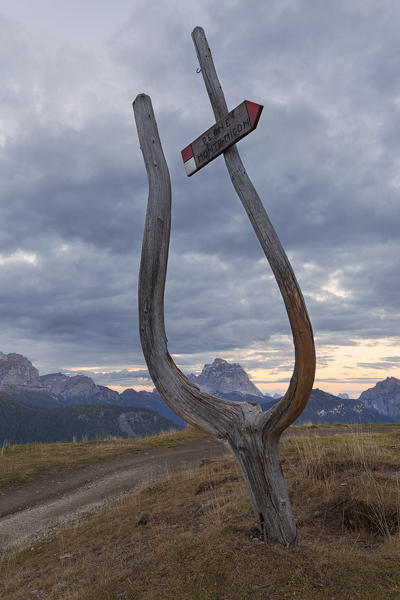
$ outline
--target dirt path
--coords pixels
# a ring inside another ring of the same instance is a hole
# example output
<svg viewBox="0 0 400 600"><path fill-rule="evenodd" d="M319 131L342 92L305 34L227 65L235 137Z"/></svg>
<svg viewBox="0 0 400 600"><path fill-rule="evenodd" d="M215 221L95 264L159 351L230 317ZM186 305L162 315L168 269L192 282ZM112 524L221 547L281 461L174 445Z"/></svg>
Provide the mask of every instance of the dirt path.
<svg viewBox="0 0 400 600"><path fill-rule="evenodd" d="M167 477L172 473L183 471L199 465L204 458L216 458L226 453L226 447L210 438L170 449L160 448L138 454L126 455L110 460L59 474L5 491L0 496L0 555L4 555L50 535L62 526L78 521L84 517L99 511L116 501L137 490L144 485Z"/></svg>

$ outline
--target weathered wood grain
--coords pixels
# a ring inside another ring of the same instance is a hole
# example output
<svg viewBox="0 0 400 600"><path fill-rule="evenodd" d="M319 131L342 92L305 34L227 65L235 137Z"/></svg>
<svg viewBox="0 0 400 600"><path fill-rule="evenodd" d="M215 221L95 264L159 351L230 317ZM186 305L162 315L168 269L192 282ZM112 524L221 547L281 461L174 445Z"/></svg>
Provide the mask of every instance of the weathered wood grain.
<svg viewBox="0 0 400 600"><path fill-rule="evenodd" d="M149 195L139 277L139 320L141 343L150 374L160 394L176 413L189 422L222 439L226 437L226 431L232 427L231 421L241 421L244 410L240 404L225 400L221 400L204 393L178 369L168 352L164 321L164 293L167 267L170 231L171 209L171 190L169 173L163 152L153 111L150 97L140 93L135 100L133 105L138 134L149 180Z"/></svg>
<svg viewBox="0 0 400 600"><path fill-rule="evenodd" d="M263 413L259 405L222 400L200 391L177 367L168 352L164 321L164 292L167 267L170 230L171 198L170 178L159 136L150 98L140 93L133 104L138 133L149 181L149 194L139 279L139 322L142 347L150 374L158 391L171 408L189 422L216 436L230 448L241 469L246 483L256 520L267 541L275 541L287 546L296 542L297 532L280 464L279 445L280 433L296 419L307 403L312 387L315 369L315 355L312 331L303 297L285 253L253 185L247 175L235 146L227 150L224 155L232 181L248 215L280 288L292 328L295 351L295 367L288 390L283 399L268 412ZM204 32L201 28L196 28L192 34L204 78L216 119L220 119L228 112L224 96L217 77Z"/></svg>
<svg viewBox="0 0 400 600"><path fill-rule="evenodd" d="M300 415L308 401L311 392L315 374L315 352L312 328L302 294L289 261L262 203L243 165L236 146L231 146L224 154L226 165L234 187L246 211L279 286L289 319L292 331L295 350L295 367L288 391L282 399L266 417L268 421L268 429L280 433L292 423ZM216 120L220 119L229 111L218 79L212 57L204 31L201 27L196 27L192 35L203 77Z"/></svg>

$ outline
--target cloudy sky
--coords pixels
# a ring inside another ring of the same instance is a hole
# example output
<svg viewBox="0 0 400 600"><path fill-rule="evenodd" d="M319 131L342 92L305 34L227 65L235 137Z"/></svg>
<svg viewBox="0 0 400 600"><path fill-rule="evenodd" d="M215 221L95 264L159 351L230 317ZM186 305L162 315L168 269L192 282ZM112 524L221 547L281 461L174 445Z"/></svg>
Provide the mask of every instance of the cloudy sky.
<svg viewBox="0 0 400 600"><path fill-rule="evenodd" d="M239 143L242 158L289 256L306 299L315 334L318 360L316 386L334 393L348 391L354 396L386 376L400 376L400 37L400 4L390 0L269 0L265 2L237 0L168 1L120 0L2 0L0 7L0 269L1 351L26 354L43 374L56 370L91 372L97 382L117 388L150 386L139 342L137 320L137 282L148 187L130 103L142 91L151 96L172 180L173 204L171 243L166 294L166 325L170 351L183 371L196 371L217 356L241 363L264 392L285 390L293 365L293 348L286 313L268 265L228 177L222 157L187 179L179 151L215 122L197 62L190 31L197 25L204 26L229 108L246 99L265 105L257 130Z"/></svg>

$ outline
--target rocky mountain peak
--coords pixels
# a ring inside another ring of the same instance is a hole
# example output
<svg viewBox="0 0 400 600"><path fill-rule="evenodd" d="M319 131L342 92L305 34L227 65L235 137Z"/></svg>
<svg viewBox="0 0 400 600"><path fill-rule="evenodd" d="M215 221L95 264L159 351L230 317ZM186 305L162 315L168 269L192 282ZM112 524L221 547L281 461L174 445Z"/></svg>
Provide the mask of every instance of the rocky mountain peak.
<svg viewBox="0 0 400 600"><path fill-rule="evenodd" d="M15 386L21 387L41 387L38 371L26 357L20 354L14 353L6 354L0 351L0 388L4 389Z"/></svg>
<svg viewBox="0 0 400 600"><path fill-rule="evenodd" d="M47 375L39 376L39 371L34 367L29 359L20 354L13 353L7 354L0 352L0 391L6 396L31 406L52 407L67 404L83 403L88 404L119 404L119 394L113 390L96 384L91 378L81 374L72 376L61 373L54 373Z"/></svg>
<svg viewBox="0 0 400 600"><path fill-rule="evenodd" d="M377 383L375 387L382 390L392 391L400 388L400 380L395 377L391 376L389 377L388 377L382 381Z"/></svg>
<svg viewBox="0 0 400 600"><path fill-rule="evenodd" d="M396 419L400 419L400 380L395 377L388 377L384 380L379 382L373 387L365 391L360 395L359 400L362 401L367 408L372 408L392 418Z"/></svg>
<svg viewBox="0 0 400 600"><path fill-rule="evenodd" d="M199 386L202 390L212 394L237 392L256 396L263 397L262 393L250 380L248 375L239 363L230 363L221 358L215 358L211 364L205 364L201 373L197 376L193 374L188 375L190 379Z"/></svg>
<svg viewBox="0 0 400 600"><path fill-rule="evenodd" d="M82 374L71 376L61 373L52 373L40 377L41 384L54 394L67 403L102 403L106 404L113 403L118 404L119 398L119 394L113 390L103 386L96 385L94 381L89 377Z"/></svg>

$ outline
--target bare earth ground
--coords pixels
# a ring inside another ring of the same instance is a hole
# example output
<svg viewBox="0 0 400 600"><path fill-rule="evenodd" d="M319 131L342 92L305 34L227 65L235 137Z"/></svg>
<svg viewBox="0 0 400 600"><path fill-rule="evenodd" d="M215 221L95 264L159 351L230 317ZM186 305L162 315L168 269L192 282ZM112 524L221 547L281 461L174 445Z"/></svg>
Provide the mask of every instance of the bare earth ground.
<svg viewBox="0 0 400 600"><path fill-rule="evenodd" d="M46 477L0 492L0 556L12 552L50 535L62 527L80 521L85 517L102 510L116 501L152 482L199 465L203 459L217 458L227 452L225 446L210 438L171 448L156 448L146 452L120 456L113 459ZM320 425L317 429L305 427L290 429L290 435L341 435L351 432L349 428L332 426L325 428ZM370 428L375 433L396 430L397 426L377 425ZM368 426L364 426L363 430L368 431Z"/></svg>
<svg viewBox="0 0 400 600"><path fill-rule="evenodd" d="M102 510L114 502L148 484L155 480L159 480L171 474L198 466L203 459L210 459L220 456L226 452L226 447L210 438L174 448L158 448L138 454L121 456L114 459L55 475L15 487L0 493L0 555L4 554L49 536L60 527L79 521L86 516Z"/></svg>

